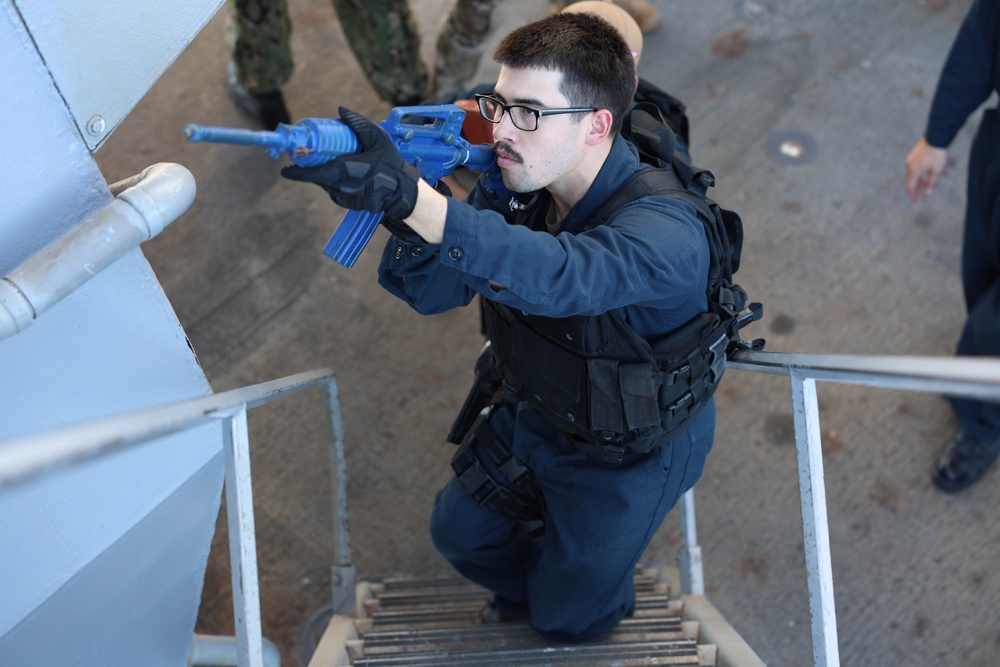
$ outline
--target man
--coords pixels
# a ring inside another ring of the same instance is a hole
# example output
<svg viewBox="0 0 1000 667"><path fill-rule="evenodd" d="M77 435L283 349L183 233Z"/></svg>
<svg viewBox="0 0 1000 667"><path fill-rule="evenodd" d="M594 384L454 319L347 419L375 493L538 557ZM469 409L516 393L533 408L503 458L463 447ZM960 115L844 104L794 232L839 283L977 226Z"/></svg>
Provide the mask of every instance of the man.
<svg viewBox="0 0 1000 667"><path fill-rule="evenodd" d="M667 513L700 476L714 436L715 406L710 397L678 435L659 435L662 406L658 406L649 368L632 362L622 349L652 345L706 311L709 250L703 226L690 204L660 196L644 196L615 209L602 224L590 225L595 214L641 166L636 150L618 132L632 101L635 74L630 50L614 27L590 13L560 13L515 30L500 42L494 57L502 67L492 95L479 97L479 111L492 123L497 169L483 175L464 203L438 193L401 160L390 139L376 125L343 108L340 115L357 134L364 151L313 168L286 167L285 177L321 184L342 207L385 212L386 225L393 233L383 253L379 283L419 312L429 315L469 304L477 293L485 297L490 342L504 379L504 391L468 431L452 463L456 473L436 497L430 532L437 548L461 574L495 593L495 610L503 621L527 618L540 635L557 642L579 642L604 634L635 609L634 568ZM645 425L620 437L596 427L615 418Z"/></svg>
<svg viewBox="0 0 1000 667"><path fill-rule="evenodd" d="M1000 3L996 0L975 0L959 31L941 74L931 108L925 135L915 145L906 160L906 190L912 201L920 201L930 195L947 161L947 148L968 118L995 90L1000 91ZM985 112L970 154L962 258L962 278L968 316L957 346L957 354L963 356L1000 356L1000 117L996 108ZM951 397L950 402L960 424L958 432L945 446L932 474L933 483L944 492L958 492L978 481L1000 456L1000 404Z"/></svg>

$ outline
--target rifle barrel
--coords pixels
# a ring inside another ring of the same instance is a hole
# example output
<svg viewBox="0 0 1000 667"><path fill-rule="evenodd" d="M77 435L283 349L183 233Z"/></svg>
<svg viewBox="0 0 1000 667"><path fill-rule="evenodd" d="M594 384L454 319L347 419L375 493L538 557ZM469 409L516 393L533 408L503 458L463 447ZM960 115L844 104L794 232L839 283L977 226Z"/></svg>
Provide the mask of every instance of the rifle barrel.
<svg viewBox="0 0 1000 667"><path fill-rule="evenodd" d="M208 126L189 124L184 129L184 136L191 142L209 141L210 142L243 145L251 145L283 149L287 142L286 137L276 132L270 131L255 131L235 128Z"/></svg>

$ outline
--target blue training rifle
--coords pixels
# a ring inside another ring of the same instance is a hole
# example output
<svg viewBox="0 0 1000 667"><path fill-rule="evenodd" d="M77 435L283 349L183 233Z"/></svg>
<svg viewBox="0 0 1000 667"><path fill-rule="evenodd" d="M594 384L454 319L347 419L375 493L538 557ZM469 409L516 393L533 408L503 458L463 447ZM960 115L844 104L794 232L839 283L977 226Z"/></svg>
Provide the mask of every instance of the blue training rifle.
<svg viewBox="0 0 1000 667"><path fill-rule="evenodd" d="M460 165L475 171L485 171L493 165L495 159L488 144L473 145L459 135L466 112L454 105L395 107L380 126L389 134L404 160L418 168L422 178L433 185ZM189 141L261 146L276 160L284 152L294 164L305 167L321 164L340 156L358 152L360 147L352 130L338 119L308 118L291 125L279 124L274 131L258 131L188 124L183 133ZM351 267L370 240L384 214L350 210L322 252L345 267Z"/></svg>

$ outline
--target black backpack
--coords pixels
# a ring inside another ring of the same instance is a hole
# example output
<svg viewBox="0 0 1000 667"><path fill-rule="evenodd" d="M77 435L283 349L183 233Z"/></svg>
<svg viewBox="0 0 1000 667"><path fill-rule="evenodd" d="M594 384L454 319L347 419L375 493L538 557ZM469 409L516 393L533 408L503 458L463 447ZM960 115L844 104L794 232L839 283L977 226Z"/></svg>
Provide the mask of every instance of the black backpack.
<svg viewBox="0 0 1000 667"><path fill-rule="evenodd" d="M707 288L709 312L718 316L729 338L727 357L738 349L763 349L764 340L742 341L738 330L763 316L763 305L755 302L747 305L747 295L744 289L732 280L739 267L743 242L743 227L741 217L734 211L723 208L707 196L707 190L715 184L714 174L706 170L695 168L676 153L674 132L662 113L660 106L649 101L635 103L626 115L621 131L623 137L635 146L642 162L651 166L632 175L588 222L588 229L602 224L619 208L645 196L660 195L682 200L693 206L704 226L710 251L710 264Z"/></svg>
<svg viewBox="0 0 1000 667"><path fill-rule="evenodd" d="M686 147L690 147L689 128L689 122L684 104L678 99L654 85L640 78L634 97L635 103L650 103L657 107L660 111L663 119L677 137Z"/></svg>

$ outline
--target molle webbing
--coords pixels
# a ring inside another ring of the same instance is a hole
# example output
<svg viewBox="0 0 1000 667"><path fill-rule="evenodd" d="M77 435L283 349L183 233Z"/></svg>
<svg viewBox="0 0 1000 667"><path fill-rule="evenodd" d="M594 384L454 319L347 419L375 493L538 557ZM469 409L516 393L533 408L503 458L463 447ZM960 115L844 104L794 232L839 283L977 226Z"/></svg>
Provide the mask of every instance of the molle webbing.
<svg viewBox="0 0 1000 667"><path fill-rule="evenodd" d="M515 458L509 448L495 432L488 420L489 411L485 410L466 436L451 461L451 466L457 478L471 498L478 504L488 510L501 512L518 519L535 520L542 518L542 498L532 472ZM480 462L475 449L476 443L480 452L485 454L502 477L510 484L509 488L489 473Z"/></svg>
<svg viewBox="0 0 1000 667"><path fill-rule="evenodd" d="M518 312L485 299L485 319L498 365L502 370L504 399L513 402L524 401L570 437L580 450L595 453L606 460L619 461L624 454L641 453L680 432L705 405L723 375L727 339L717 316L705 312L651 346L614 311L593 317L547 318Z"/></svg>

